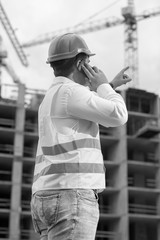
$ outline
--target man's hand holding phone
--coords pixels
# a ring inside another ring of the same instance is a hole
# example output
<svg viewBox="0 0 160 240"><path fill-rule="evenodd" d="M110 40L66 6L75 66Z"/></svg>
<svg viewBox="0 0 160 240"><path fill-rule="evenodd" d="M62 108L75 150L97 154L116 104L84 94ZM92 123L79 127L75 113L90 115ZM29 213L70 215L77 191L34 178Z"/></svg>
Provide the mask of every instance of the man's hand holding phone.
<svg viewBox="0 0 160 240"><path fill-rule="evenodd" d="M88 84L91 90L96 91L98 87L102 84L106 83L110 83L109 82L107 78L103 72L101 70L94 66L95 67L91 67L87 62L84 62L81 66L86 76L86 81ZM116 88L129 82L132 80L125 72L126 71L130 68L129 67L125 67L119 72L111 82L113 88L116 89Z"/></svg>
<svg viewBox="0 0 160 240"><path fill-rule="evenodd" d="M98 87L102 84L107 83L109 83L107 78L103 72L96 67L92 67L87 63L85 62L82 66L82 68L86 76L86 81L87 81L89 85L91 90L96 91Z"/></svg>

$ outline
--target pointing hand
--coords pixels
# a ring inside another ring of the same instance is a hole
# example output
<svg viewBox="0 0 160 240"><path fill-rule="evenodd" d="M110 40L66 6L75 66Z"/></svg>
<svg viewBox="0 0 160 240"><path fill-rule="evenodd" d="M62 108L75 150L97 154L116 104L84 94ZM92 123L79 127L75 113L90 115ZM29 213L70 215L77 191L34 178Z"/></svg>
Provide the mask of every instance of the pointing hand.
<svg viewBox="0 0 160 240"><path fill-rule="evenodd" d="M129 82L132 80L126 73L125 75L125 70L126 72L129 68L129 66L124 68L115 76L115 77L111 82L113 85L114 89L115 89L120 86Z"/></svg>

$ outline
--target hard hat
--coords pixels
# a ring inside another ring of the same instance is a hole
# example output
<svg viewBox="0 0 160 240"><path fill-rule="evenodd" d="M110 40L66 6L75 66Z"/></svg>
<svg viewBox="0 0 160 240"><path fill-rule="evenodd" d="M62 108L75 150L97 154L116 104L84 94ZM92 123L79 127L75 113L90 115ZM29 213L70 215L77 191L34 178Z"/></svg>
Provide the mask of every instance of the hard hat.
<svg viewBox="0 0 160 240"><path fill-rule="evenodd" d="M73 33L67 33L62 35L61 35L54 38L49 46L47 63L51 63L51 62L60 60L72 58L76 56L76 55L80 53L84 53L89 56L92 56L96 54L91 53L91 52L88 47L84 40L78 35Z"/></svg>

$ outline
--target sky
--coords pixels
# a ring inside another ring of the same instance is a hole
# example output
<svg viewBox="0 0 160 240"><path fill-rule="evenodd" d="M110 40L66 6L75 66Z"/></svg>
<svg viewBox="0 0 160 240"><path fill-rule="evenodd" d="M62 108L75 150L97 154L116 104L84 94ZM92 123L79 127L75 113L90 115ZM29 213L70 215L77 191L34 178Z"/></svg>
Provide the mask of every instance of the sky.
<svg viewBox="0 0 160 240"><path fill-rule="evenodd" d="M96 17L92 18L92 20L107 18L112 16L122 18L121 9L127 5L127 0L80 0L22 0L0 0L14 29L20 43L25 43L36 38L40 35L53 32L70 27L82 22L95 14L95 13L100 12ZM160 94L160 14L157 16L146 19L138 23L138 53L139 81L138 88ZM105 73L110 82L114 77L124 66L124 24L118 26L104 29L103 30L90 32L82 35L91 51L97 54L91 58L91 65L96 66ZM48 52L49 42L42 45L38 45L29 48L25 48L24 51L28 59L29 65L27 68L22 65L1 23L0 24L0 34L3 40L2 48L8 52L8 56L7 60L23 83L29 88L42 89L47 90L52 83L54 77L52 70L46 62ZM145 10L160 8L160 0L134 0L136 13L139 14ZM2 83L12 83L12 80L5 70L2 69L1 79Z"/></svg>

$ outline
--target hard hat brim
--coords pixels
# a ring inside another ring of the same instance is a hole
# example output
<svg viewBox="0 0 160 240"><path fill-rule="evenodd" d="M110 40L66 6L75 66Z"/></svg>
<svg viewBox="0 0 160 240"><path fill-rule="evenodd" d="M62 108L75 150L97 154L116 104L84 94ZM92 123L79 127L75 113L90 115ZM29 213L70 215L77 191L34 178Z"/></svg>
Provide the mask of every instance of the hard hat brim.
<svg viewBox="0 0 160 240"><path fill-rule="evenodd" d="M96 53L92 53L88 50L84 49L79 49L77 50L76 50L71 53L72 52L67 53L57 54L58 55L53 55L49 57L48 58L46 62L48 64L55 61L63 60L67 59L72 58L81 53L83 53L89 56L94 56L95 54Z"/></svg>

